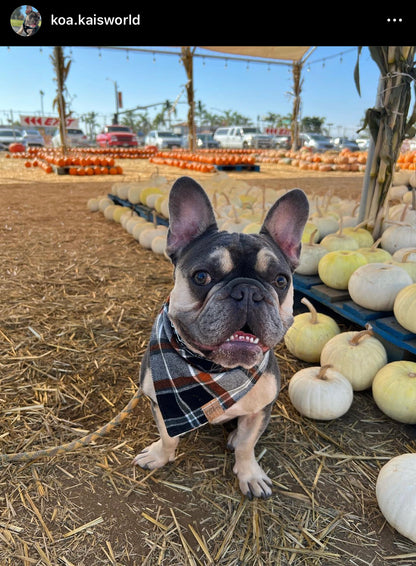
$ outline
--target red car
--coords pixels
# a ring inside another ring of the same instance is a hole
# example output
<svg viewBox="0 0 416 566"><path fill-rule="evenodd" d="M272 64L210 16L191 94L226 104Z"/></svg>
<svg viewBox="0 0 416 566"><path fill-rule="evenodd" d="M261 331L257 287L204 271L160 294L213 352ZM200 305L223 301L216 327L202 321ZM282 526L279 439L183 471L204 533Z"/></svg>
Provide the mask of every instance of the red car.
<svg viewBox="0 0 416 566"><path fill-rule="evenodd" d="M120 125L110 125L104 127L104 130L99 134L96 137L97 144L101 147L138 147L138 140L136 136L129 127Z"/></svg>

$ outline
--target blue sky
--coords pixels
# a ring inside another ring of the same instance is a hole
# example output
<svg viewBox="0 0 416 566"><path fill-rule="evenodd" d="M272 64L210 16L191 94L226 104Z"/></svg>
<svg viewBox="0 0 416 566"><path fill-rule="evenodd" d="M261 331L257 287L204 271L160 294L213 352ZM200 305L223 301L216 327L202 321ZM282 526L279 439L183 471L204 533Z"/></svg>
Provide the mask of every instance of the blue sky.
<svg viewBox="0 0 416 566"><path fill-rule="evenodd" d="M73 114L77 116L93 111L99 114L100 123L109 122L115 107L114 80L123 96L123 109L163 102L168 99L173 101L183 92L174 120L186 120L187 111L186 94L182 91L186 81L185 70L176 55L157 54L156 49L173 51L172 47L158 46L146 53L102 48L75 46L64 48L65 54L73 59L67 83ZM354 137L367 108L374 106L379 76L378 68L365 47L360 58L361 96L357 92L353 78L354 67L357 59L357 48L353 46L317 46L305 65L302 99L302 116L317 116L325 119L325 124L331 124L331 134ZM229 110L238 112L256 122L258 117L270 112L285 115L292 111L292 100L288 93L292 87L291 67L238 61L210 59L194 59L194 77L195 99L201 101L207 110L214 113ZM41 114L41 98L40 91L44 91L43 102L44 114L53 115L52 102L55 96L54 74L50 56L53 48L49 46L13 46L0 48L0 66L4 80L0 95L0 123L6 124L12 109L15 119L20 114ZM147 110L151 118L161 106Z"/></svg>

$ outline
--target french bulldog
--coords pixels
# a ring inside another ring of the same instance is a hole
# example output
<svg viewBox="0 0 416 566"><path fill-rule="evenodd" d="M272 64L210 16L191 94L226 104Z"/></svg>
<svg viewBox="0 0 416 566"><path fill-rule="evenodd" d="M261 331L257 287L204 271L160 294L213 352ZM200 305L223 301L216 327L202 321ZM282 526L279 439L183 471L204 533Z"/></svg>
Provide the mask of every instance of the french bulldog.
<svg viewBox="0 0 416 566"><path fill-rule="evenodd" d="M34 11L31 6L26 6L26 15L22 25L17 32L19 35L26 36L31 36L35 34L39 29L41 18L40 14Z"/></svg>
<svg viewBox="0 0 416 566"><path fill-rule="evenodd" d="M302 233L309 214L308 200L301 189L291 189L269 209L259 234L232 233L219 230L209 198L201 186L189 177L181 177L171 187L169 201L169 225L166 251L174 266L174 285L154 324L149 344L141 364L140 381L143 393L149 398L160 438L137 455L132 462L146 469L159 468L174 460L180 436L207 423L218 424L233 420L238 424L228 437L227 447L234 451L234 472L237 476L242 493L249 498L268 498L272 493L272 482L255 459L255 445L268 424L272 408L280 389L280 374L273 348L280 342L293 321L293 293L292 274L299 262Z"/></svg>

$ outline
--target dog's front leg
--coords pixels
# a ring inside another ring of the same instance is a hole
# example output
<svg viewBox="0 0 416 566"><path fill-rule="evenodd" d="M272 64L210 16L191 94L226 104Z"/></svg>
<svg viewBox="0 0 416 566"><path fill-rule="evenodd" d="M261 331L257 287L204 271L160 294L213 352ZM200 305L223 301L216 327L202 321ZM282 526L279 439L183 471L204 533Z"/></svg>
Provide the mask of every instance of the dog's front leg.
<svg viewBox="0 0 416 566"><path fill-rule="evenodd" d="M259 438L264 431L270 418L270 409L267 408L259 412L238 417L238 426L236 430L231 433L228 439L228 447L234 450L235 456L235 464L233 470L238 477L240 489L244 495L251 499L254 497L267 498L271 496L272 492L271 488L272 482L257 462L255 458L254 448Z"/></svg>
<svg viewBox="0 0 416 566"><path fill-rule="evenodd" d="M175 459L175 452L179 442L179 437L169 437L159 407L152 401L152 410L158 429L160 436L159 440L153 443L149 446L141 451L133 460L134 464L146 469L154 469L163 467L166 463L171 462Z"/></svg>

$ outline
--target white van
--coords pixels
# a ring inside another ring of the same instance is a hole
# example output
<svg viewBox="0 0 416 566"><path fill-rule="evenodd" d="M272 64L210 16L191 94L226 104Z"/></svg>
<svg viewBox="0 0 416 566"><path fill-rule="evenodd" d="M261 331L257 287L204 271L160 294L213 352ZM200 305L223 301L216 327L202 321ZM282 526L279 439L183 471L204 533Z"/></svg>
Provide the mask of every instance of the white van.
<svg viewBox="0 0 416 566"><path fill-rule="evenodd" d="M272 136L266 134L262 134L259 128L251 126L234 126L230 127L218 128L214 134L214 138L219 142L221 148L271 148L273 147L273 140Z"/></svg>

